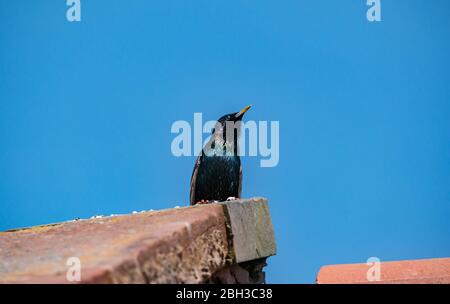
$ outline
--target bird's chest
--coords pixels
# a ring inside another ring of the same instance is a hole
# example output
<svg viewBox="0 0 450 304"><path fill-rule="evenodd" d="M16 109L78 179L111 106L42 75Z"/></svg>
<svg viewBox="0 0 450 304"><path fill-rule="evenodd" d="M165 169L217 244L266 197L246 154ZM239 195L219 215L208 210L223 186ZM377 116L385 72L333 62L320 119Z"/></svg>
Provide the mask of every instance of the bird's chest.
<svg viewBox="0 0 450 304"><path fill-rule="evenodd" d="M239 172L240 166L240 161L238 157L232 156L212 156L210 157L205 157L200 165L200 171L207 175L212 176L230 176L230 177Z"/></svg>
<svg viewBox="0 0 450 304"><path fill-rule="evenodd" d="M197 178L197 187L202 188L202 191L224 192L233 191L233 192L238 189L240 181L239 173L240 169L240 159L235 156L231 157L225 156L213 156L209 157L205 157L200 165Z"/></svg>

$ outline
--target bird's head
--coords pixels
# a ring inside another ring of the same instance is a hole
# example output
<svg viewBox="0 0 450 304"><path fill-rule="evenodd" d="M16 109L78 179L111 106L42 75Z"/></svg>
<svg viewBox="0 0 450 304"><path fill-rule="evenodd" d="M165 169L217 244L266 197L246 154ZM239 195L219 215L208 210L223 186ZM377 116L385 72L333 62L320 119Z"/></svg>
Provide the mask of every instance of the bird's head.
<svg viewBox="0 0 450 304"><path fill-rule="evenodd" d="M230 128L235 128L239 129L240 127L240 123L245 113L250 109L251 105L249 105L245 107L240 111L235 113L227 114L219 118L213 130L213 134L216 136L224 136L224 134L226 134L227 127Z"/></svg>
<svg viewBox="0 0 450 304"><path fill-rule="evenodd" d="M235 113L228 114L223 116L217 121L213 130L212 131L212 136L208 145L207 146L207 150L210 150L215 153L220 153L224 152L227 154L237 155L238 151L238 145L237 140L240 136L241 124L242 119L245 113L250 109L251 105L248 105L240 111Z"/></svg>

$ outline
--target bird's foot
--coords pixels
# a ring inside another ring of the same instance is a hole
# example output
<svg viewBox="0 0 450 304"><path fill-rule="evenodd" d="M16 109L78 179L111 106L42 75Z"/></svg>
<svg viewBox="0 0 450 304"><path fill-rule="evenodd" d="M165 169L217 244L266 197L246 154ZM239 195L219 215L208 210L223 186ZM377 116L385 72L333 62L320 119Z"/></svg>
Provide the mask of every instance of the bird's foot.
<svg viewBox="0 0 450 304"><path fill-rule="evenodd" d="M228 201L233 201L238 199L235 197L229 197L225 200Z"/></svg>

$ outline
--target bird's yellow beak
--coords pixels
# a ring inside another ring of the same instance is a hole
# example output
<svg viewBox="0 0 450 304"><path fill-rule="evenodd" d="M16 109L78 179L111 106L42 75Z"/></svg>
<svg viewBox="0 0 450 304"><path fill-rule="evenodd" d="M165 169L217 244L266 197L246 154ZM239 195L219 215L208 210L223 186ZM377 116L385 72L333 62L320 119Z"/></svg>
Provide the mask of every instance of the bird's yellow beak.
<svg viewBox="0 0 450 304"><path fill-rule="evenodd" d="M251 107L253 105L248 105L245 107L234 116L237 118L243 116Z"/></svg>

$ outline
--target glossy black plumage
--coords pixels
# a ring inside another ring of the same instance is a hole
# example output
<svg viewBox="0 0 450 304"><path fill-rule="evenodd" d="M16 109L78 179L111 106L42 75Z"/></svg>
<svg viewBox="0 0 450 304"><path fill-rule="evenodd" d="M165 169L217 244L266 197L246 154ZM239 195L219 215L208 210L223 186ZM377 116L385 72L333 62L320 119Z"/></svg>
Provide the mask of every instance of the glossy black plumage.
<svg viewBox="0 0 450 304"><path fill-rule="evenodd" d="M244 114L251 106L248 106L239 112L225 115L218 120L212 134L210 141L204 148L196 161L191 179L190 200L190 204L194 205L200 202L203 203L211 201L224 201L231 197L238 198L241 196L242 182L242 170L241 161L238 153L238 147L239 127L234 133L228 141L226 141L227 126L227 122L233 122L238 124L241 120ZM219 154L213 152L220 152Z"/></svg>

